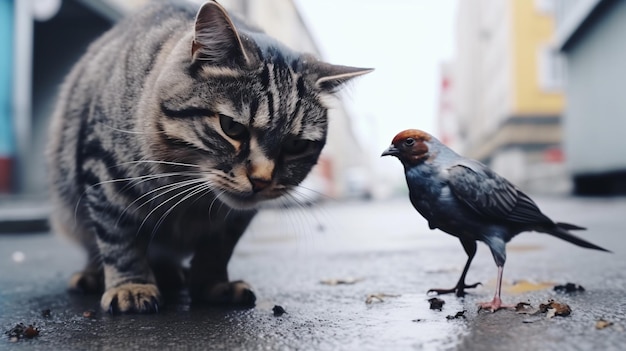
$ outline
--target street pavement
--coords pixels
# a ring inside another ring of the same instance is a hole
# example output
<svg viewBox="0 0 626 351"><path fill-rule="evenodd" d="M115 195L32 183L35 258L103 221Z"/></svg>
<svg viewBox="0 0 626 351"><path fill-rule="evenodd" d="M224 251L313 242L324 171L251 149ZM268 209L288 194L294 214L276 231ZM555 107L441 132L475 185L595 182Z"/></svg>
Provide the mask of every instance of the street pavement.
<svg viewBox="0 0 626 351"><path fill-rule="evenodd" d="M440 311L430 309L428 288L450 288L457 280L466 257L458 240L441 232L429 230L426 223L412 208L407 197L384 201L319 203L311 207L274 208L262 211L254 221L237 248L229 267L231 279L244 279L253 286L257 296L257 306L252 309L230 309L191 305L185 293L169 298L158 315L133 315L111 316L98 310L99 296L72 295L65 290L69 275L83 266L84 256L74 245L48 233L0 235L0 350L373 350L623 350L626 344L626 198L535 198L543 211L556 220L589 227L581 236L614 252L606 253L583 249L544 234L524 233L509 242L503 296L504 303L527 302L535 308L551 299L571 306L571 315L548 318L548 313L520 314L508 309L492 313L478 310L477 302L491 300L495 285L496 267L486 246L481 244L468 276L468 283L480 281L484 283L463 299L447 295L439 296L445 303ZM32 339L12 340L4 334L19 323L34 324L40 334ZM553 286L569 282L584 286L585 292L557 293ZM287 313L276 317L271 310L276 305L282 306ZM595 327L601 319L613 324L601 329ZM462 311L464 316L450 318Z"/></svg>

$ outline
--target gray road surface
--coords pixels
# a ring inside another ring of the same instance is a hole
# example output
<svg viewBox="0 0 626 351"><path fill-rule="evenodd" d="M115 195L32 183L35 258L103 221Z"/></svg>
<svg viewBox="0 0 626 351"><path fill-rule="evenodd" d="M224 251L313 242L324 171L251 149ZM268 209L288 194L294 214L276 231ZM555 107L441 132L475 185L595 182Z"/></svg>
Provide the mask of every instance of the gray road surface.
<svg viewBox="0 0 626 351"><path fill-rule="evenodd" d="M589 227L580 235L615 252L610 254L583 249L543 234L527 233L516 238L509 244L503 298L506 303L528 302L536 307L552 298L573 308L571 316L548 319L544 314L529 316L506 310L491 313L477 311L476 302L492 299L496 269L490 254L482 243L468 277L468 282L482 281L483 285L463 300L449 295L441 297L445 302L442 311L430 310L426 291L430 288L452 287L466 259L458 240L438 231L431 231L405 198L382 202L327 203L308 209L267 210L257 217L237 249L230 266L231 279L246 279L254 288L258 298L256 309L232 310L191 305L185 295L171 298L158 315L110 316L98 311L94 318L83 318L83 312L98 308L99 297L67 294L65 285L70 274L82 266L84 257L74 246L47 233L28 235L0 234L0 331L7 331L18 323L36 324L41 333L35 339L12 342L0 332L0 350L148 350L159 349L204 350L547 350L624 350L626 338L626 198L595 199L591 198L537 198L539 205L552 218ZM551 286L569 282L580 284L587 290L583 293L567 294L554 293ZM320 282L329 279L358 279L354 284L327 285ZM379 293L391 295L367 305L367 295ZM276 318L271 311L274 305L281 305L288 313ZM614 324L600 331L594 327L601 318ZM449 320L445 317L464 310L465 318ZM44 309L50 309L50 317L41 316Z"/></svg>

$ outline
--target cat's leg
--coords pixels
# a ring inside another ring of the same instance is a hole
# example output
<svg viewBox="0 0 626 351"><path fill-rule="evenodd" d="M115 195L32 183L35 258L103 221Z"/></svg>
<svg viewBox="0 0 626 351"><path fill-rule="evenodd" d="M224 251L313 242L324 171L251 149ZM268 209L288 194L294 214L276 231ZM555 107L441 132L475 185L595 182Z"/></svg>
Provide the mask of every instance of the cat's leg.
<svg viewBox="0 0 626 351"><path fill-rule="evenodd" d="M151 256L150 259L150 265L154 274L158 286L161 292L171 295L179 292L184 287L188 281L189 269L182 266L182 259L177 257Z"/></svg>
<svg viewBox="0 0 626 351"><path fill-rule="evenodd" d="M211 229L210 235L203 237L198 244L191 262L190 279L190 292L194 302L204 302L214 304L221 304L245 307L251 307L255 305L256 298L250 286L245 281L229 281L227 270L227 266L236 244L255 214L254 212L242 212L236 213L230 212L224 221L217 226L213 225Z"/></svg>
<svg viewBox="0 0 626 351"><path fill-rule="evenodd" d="M69 239L81 245L87 251L87 264L83 270L73 274L68 283L68 288L71 292L84 293L102 293L104 288L104 275L102 267L100 263L99 252L95 237L92 231L87 229L85 225L79 219L86 217L81 213L76 213L74 209L70 206L64 206L65 201L57 200L54 201L57 205L51 215L50 222L53 232Z"/></svg>
<svg viewBox="0 0 626 351"><path fill-rule="evenodd" d="M72 292L88 294L97 293L102 293L104 289L104 274L102 266L99 259L99 251L94 242L93 246L86 247L87 253L87 263L85 267L82 271L74 273L69 280L68 289Z"/></svg>
<svg viewBox="0 0 626 351"><path fill-rule="evenodd" d="M120 313L152 313L157 312L161 301L160 292L156 284L156 280L145 255L145 245L140 245L137 240L133 240L135 237L134 233L125 233L127 238L115 235L103 228L97 228L99 246L104 268L105 284L105 291L101 299L101 307L113 314Z"/></svg>
<svg viewBox="0 0 626 351"><path fill-rule="evenodd" d="M142 223L141 219L128 216L120 220L124 207L116 206L112 201L103 199L101 194L96 190L88 192L89 203L87 204L91 219L91 226L96 237L99 254L104 273L104 282L105 290L101 298L101 308L113 314L118 313L153 313L158 311L158 307L161 300L160 293L157 287L155 278L150 267L147 255L148 240L144 240L142 235L138 231ZM106 203L106 207L102 207L101 203Z"/></svg>

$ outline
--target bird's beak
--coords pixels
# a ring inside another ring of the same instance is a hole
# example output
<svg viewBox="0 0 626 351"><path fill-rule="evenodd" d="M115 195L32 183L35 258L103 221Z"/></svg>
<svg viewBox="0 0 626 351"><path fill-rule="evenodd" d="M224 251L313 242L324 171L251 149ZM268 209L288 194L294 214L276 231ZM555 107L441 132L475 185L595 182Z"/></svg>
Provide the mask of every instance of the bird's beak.
<svg viewBox="0 0 626 351"><path fill-rule="evenodd" d="M398 156L400 152L399 151L393 144L389 146L389 148L384 151L381 155L381 157L386 156Z"/></svg>

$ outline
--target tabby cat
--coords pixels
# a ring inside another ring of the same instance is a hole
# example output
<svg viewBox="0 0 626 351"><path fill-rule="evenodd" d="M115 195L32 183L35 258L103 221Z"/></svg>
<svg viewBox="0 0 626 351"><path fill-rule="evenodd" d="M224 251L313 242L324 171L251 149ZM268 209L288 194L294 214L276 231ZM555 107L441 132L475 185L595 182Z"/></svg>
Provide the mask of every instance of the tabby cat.
<svg viewBox="0 0 626 351"><path fill-rule="evenodd" d="M158 311L163 287L187 283L192 299L205 302L254 306L255 295L244 281L228 282L227 265L236 244L255 214L258 203L285 195L303 180L317 161L327 135L327 107L322 102L346 82L372 70L327 64L307 54L296 53L260 31L229 15L221 5L211 0L199 9L173 3L152 4L117 25L92 44L65 80L52 120L48 158L54 211L51 221L54 230L78 241L88 251L88 264L70 279L70 289L86 292L102 292L101 307L112 313L149 313ZM181 261L193 254L189 270L182 270Z"/></svg>

